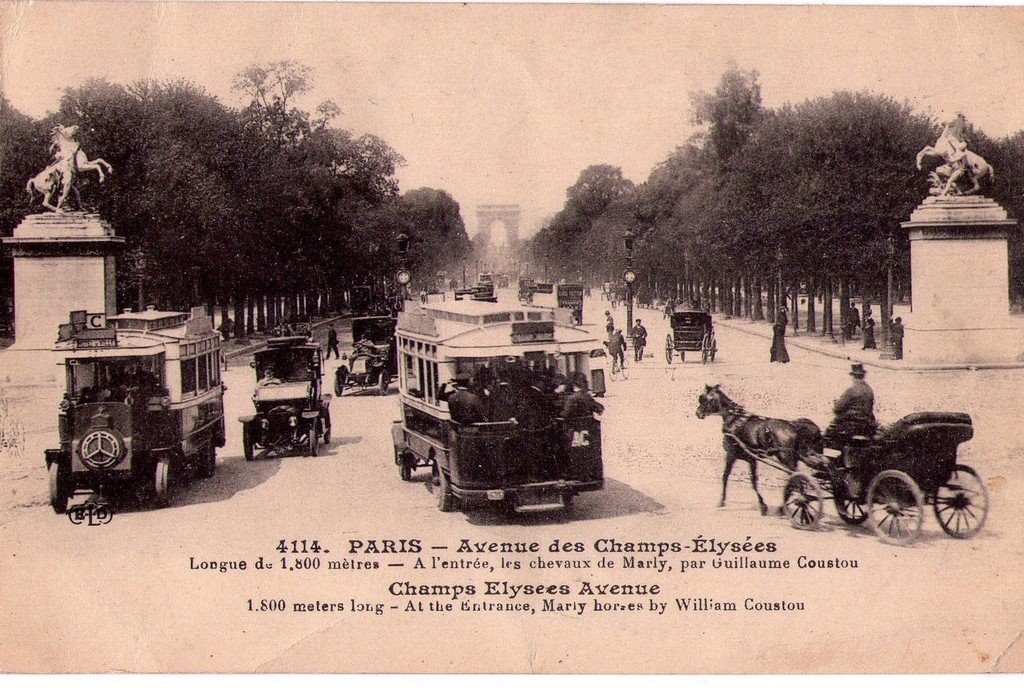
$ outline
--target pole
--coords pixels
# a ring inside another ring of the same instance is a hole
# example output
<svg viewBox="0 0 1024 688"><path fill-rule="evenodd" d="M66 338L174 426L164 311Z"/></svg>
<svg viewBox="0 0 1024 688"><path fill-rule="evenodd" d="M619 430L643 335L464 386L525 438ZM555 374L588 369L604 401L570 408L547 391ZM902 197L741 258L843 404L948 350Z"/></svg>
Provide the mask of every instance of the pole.
<svg viewBox="0 0 1024 688"><path fill-rule="evenodd" d="M893 310L893 301L894 295L893 290L894 268L895 241L891 228L887 238L887 295L886 312L881 315L884 319L883 324L884 346L889 346L891 338L890 323L892 322Z"/></svg>

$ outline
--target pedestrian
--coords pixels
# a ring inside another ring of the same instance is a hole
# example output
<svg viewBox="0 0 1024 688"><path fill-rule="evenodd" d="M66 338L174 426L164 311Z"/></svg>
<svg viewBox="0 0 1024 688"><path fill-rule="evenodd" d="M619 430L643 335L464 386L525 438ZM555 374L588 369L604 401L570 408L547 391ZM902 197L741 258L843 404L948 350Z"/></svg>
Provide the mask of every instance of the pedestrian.
<svg viewBox="0 0 1024 688"><path fill-rule="evenodd" d="M891 334L894 359L899 360L903 358L903 350L904 328L901 317L896 317L891 326Z"/></svg>
<svg viewBox="0 0 1024 688"><path fill-rule="evenodd" d="M609 311L605 311L606 321L606 331L610 340L615 331L615 327L613 318Z"/></svg>
<svg viewBox="0 0 1024 688"><path fill-rule="evenodd" d="M861 317L859 312L851 300L849 307L849 320L851 327L850 339L857 333L857 329L861 327Z"/></svg>
<svg viewBox="0 0 1024 688"><path fill-rule="evenodd" d="M223 340L225 341L229 340L232 333L234 324L230 318L224 318L221 323L220 330Z"/></svg>
<svg viewBox="0 0 1024 688"><path fill-rule="evenodd" d="M644 350L646 343L648 334L646 328L641 324L641 320L637 318L633 331L633 340L635 360L638 363L642 361Z"/></svg>
<svg viewBox="0 0 1024 688"><path fill-rule="evenodd" d="M327 352L325 356L325 360L329 359L332 352L334 353L336 359L340 359L340 353L338 347L339 340L338 339L338 334L333 323L329 325L327 336Z"/></svg>
<svg viewBox="0 0 1024 688"><path fill-rule="evenodd" d="M863 338L863 345L862 349L877 349L874 333L874 329L875 323L872 317L869 316L864 323L862 332Z"/></svg>
<svg viewBox="0 0 1024 688"><path fill-rule="evenodd" d="M786 307L780 307L777 314L776 320L773 326L773 335L770 353L770 361L775 362L788 363L790 359L785 344L786 328L788 324L788 317Z"/></svg>

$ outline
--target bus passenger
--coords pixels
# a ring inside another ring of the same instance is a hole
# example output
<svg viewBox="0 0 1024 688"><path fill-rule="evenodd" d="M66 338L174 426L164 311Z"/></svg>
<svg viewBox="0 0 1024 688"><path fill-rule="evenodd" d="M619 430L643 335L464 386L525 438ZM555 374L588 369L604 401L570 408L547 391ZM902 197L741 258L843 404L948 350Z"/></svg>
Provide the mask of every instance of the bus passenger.
<svg viewBox="0 0 1024 688"><path fill-rule="evenodd" d="M443 385L438 397L447 401L452 422L462 425L485 422L486 416L484 403L478 395L469 390L469 377L462 375L457 375L452 380L452 384L455 388L454 392L449 392L445 389L447 385Z"/></svg>
<svg viewBox="0 0 1024 688"><path fill-rule="evenodd" d="M601 414L604 410L604 406L598 402L589 394L586 376L581 373L576 373L571 386L574 390L566 400L563 408L562 415L565 420L581 418L592 418L594 413Z"/></svg>

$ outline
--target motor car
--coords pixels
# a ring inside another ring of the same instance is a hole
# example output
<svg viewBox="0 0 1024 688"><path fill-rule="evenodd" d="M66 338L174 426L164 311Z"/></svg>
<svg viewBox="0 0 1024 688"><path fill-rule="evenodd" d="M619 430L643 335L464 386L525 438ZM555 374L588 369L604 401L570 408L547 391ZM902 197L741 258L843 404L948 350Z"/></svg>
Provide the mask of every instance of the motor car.
<svg viewBox="0 0 1024 688"><path fill-rule="evenodd" d="M247 462L255 459L257 450L273 451L302 449L307 455L317 456L321 444L328 444L331 436L330 395L322 391L323 355L320 345L305 336L288 336L267 339L266 348L255 353L251 365L256 371L257 381L253 396L254 413L241 416L243 452Z"/></svg>

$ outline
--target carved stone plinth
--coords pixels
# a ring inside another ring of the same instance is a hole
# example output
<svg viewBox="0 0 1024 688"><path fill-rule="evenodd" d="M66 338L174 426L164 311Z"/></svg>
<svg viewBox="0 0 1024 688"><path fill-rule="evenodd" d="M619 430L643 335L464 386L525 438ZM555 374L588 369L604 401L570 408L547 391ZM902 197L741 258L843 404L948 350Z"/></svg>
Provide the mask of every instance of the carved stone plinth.
<svg viewBox="0 0 1024 688"><path fill-rule="evenodd" d="M1008 235L1017 225L997 203L985 197L936 197L925 200L901 226L908 231L911 246L912 312L905 324L904 359L922 364L995 363L1019 361L1024 353L1024 332L1020 321L1009 317L1008 262Z"/></svg>
<svg viewBox="0 0 1024 688"><path fill-rule="evenodd" d="M124 245L124 238L114 236L113 228L97 215L83 212L29 214L16 229L12 237L2 239L14 256L15 343L12 348L49 351L56 341L59 324L66 322L70 312L76 310L114 314L116 306L115 273L115 255Z"/></svg>

